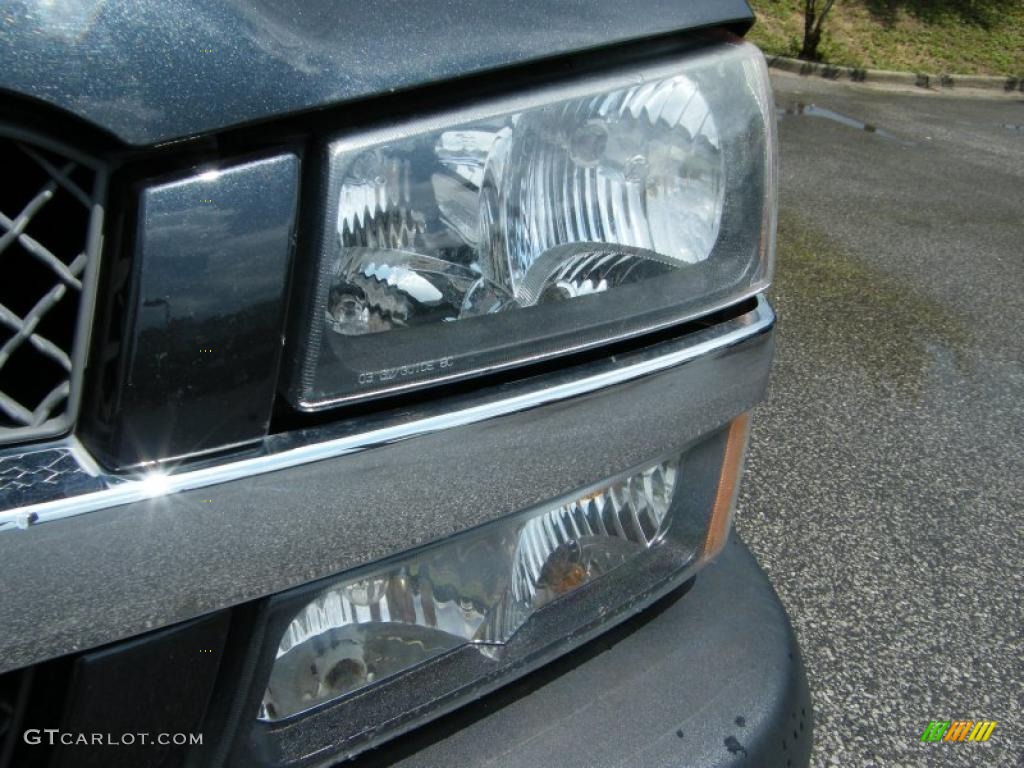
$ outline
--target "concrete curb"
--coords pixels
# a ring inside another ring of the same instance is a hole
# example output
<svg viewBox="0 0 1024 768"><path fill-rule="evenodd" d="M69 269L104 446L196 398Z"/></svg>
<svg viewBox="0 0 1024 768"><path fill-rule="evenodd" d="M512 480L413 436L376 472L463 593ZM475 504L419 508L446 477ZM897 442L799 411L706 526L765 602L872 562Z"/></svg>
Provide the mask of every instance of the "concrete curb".
<svg viewBox="0 0 1024 768"><path fill-rule="evenodd" d="M860 83L881 83L945 89L963 88L993 90L1008 92L1024 91L1024 78L1018 77L972 75L940 75L859 68L816 63L780 56L766 56L769 67L805 76L817 75L825 79L836 80L844 79Z"/></svg>

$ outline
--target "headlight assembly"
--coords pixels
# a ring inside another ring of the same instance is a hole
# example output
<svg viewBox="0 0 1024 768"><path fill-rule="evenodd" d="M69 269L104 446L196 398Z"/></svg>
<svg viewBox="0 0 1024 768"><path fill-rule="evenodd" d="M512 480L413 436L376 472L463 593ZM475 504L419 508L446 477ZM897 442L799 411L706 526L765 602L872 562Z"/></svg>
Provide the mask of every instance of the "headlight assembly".
<svg viewBox="0 0 1024 768"><path fill-rule="evenodd" d="M693 318L763 290L770 278L775 204L773 109L763 57L754 46L737 42L696 51L670 62L534 91L527 95L337 139L327 146L326 204L314 267L306 277L301 326L293 336L290 399L307 411L565 354Z"/></svg>

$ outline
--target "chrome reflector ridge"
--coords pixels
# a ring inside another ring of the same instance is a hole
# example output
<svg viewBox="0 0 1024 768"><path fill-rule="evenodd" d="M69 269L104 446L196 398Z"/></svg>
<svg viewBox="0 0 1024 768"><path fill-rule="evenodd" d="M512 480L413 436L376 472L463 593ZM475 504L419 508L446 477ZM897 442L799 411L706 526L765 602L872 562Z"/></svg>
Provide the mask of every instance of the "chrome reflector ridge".
<svg viewBox="0 0 1024 768"><path fill-rule="evenodd" d="M318 250L312 256L300 303L303 321L293 334L291 400L302 409L312 410L549 357L643 333L717 309L762 290L770 278L774 232L774 114L763 56L752 45L714 44L656 65L529 91L522 96L337 140L328 145L327 197Z"/></svg>
<svg viewBox="0 0 1024 768"><path fill-rule="evenodd" d="M289 624L280 641L271 677L261 706L260 719L274 722L340 697L469 643L503 645L540 608L615 570L658 542L669 522L680 459L676 456L551 506L544 506L482 527L331 586L308 603Z"/></svg>

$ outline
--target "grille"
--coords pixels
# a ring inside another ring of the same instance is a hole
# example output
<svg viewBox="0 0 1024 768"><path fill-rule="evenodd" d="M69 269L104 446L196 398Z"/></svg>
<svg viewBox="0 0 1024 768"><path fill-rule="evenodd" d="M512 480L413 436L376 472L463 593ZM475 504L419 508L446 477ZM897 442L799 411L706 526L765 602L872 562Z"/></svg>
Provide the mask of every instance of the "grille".
<svg viewBox="0 0 1024 768"><path fill-rule="evenodd" d="M92 306L102 211L99 199L103 175L93 166L5 132L0 128L0 229L0 444L53 435L68 429L74 416Z"/></svg>
<svg viewBox="0 0 1024 768"><path fill-rule="evenodd" d="M0 511L104 489L106 485L101 477L95 476L82 467L70 449L62 447L49 449L21 451L0 455Z"/></svg>

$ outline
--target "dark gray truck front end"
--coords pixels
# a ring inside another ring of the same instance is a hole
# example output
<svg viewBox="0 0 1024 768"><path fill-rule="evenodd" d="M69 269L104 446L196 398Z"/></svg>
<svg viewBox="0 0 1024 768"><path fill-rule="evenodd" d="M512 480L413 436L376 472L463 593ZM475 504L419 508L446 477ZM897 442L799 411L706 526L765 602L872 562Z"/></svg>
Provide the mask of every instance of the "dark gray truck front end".
<svg viewBox="0 0 1024 768"><path fill-rule="evenodd" d="M771 278L775 220L775 114L762 56L741 38L753 19L745 2L483 2L272 5L221 0L207 4L15 3L0 24L0 768L31 766L441 766L803 766L809 762L812 711L799 649L779 600L744 544L729 534L752 409L765 394L776 320L764 294Z"/></svg>

